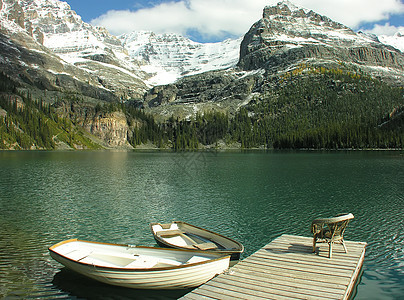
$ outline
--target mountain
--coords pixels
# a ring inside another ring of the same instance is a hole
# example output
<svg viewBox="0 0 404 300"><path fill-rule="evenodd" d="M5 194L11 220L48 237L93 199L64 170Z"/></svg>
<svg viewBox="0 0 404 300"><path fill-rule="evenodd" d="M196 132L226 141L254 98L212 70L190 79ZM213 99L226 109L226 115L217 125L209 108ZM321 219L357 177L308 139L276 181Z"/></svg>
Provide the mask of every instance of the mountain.
<svg viewBox="0 0 404 300"><path fill-rule="evenodd" d="M404 53L404 30L400 31L402 32L396 32L394 35L390 36L386 35L382 35L378 36L378 39L383 43L394 47Z"/></svg>
<svg viewBox="0 0 404 300"><path fill-rule="evenodd" d="M178 34L155 34L151 32L136 32L116 37L110 34L104 28L94 27L82 21L81 17L74 12L67 3L56 0L3 0L0 14L3 30L6 36L26 34L23 39L34 40L29 42L31 48L40 48L44 46L46 50L36 50L51 54L54 58L59 56L62 64L78 67L77 73L86 73L95 80L95 85L90 79L90 84L106 89L123 100L140 98L150 86L171 83L182 76L213 70L233 67L237 64L241 39L208 44L196 43ZM74 77L74 71L68 73ZM89 81L82 78L78 78L82 81ZM59 70L53 70L57 75ZM38 45L33 46L35 40Z"/></svg>
<svg viewBox="0 0 404 300"><path fill-rule="evenodd" d="M183 77L173 84L162 87L156 86L148 92L145 98L145 102L152 112L159 116L169 117L173 114L185 118L190 118L197 112L212 108L234 114L241 107L245 105L255 98L259 98L273 88L282 76L290 76L294 70L298 74L302 69L309 73L311 68L323 68L358 74L365 74L379 78L389 84L403 86L404 80L404 53L395 48L384 44L374 36L358 33L343 25L313 11L296 6L288 1L284 1L274 6L268 6L264 8L263 17L253 25L245 35L241 43L239 60L236 68L222 71L209 72L192 76Z"/></svg>
<svg viewBox="0 0 404 300"><path fill-rule="evenodd" d="M343 25L310 10L298 7L287 1L264 8L263 15L241 39L212 44L200 44L175 34L160 35L149 32L138 32L115 37L103 29L86 24L65 2L54 0L0 0L0 148L12 149L81 148L129 148L145 143L177 149L192 148L216 143L220 140L246 147L308 147L321 148L377 146L392 147L403 143L400 139L403 110L404 54L398 49L402 37L397 35L395 40L355 32ZM384 44L395 42L395 47Z"/></svg>
<svg viewBox="0 0 404 300"><path fill-rule="evenodd" d="M0 131L1 135L0 148L15 149L71 148L75 149L105 147L132 148L127 141L130 130L125 114L113 111L109 108L102 108L104 103L111 105L126 99L141 98L148 88L141 77L148 78L130 59L116 37L110 35L103 29L94 28L82 22L66 3L53 0L18 1L14 0L0 0L0 68L1 84L0 97L1 103ZM53 112L41 112L41 108L50 106ZM39 123L31 123L34 119L39 119ZM34 101L40 103L33 106ZM100 104L102 109L96 109Z"/></svg>
<svg viewBox="0 0 404 300"><path fill-rule="evenodd" d="M135 39L135 34L119 38L111 35L104 29L85 24L66 2L54 0L0 0L0 75L7 79L0 96L6 102L19 103L19 107L35 111L34 106L22 104L33 99L42 99L47 103L51 104L61 117L74 120L74 126L79 126L96 136L103 147L130 147L126 139L132 134L128 123L137 124L137 120L125 120L125 115L119 114L109 107L98 110L96 106L108 102L142 99L150 84L175 81L181 74L201 72L215 68L227 68L236 64L239 45L241 41L228 41L218 44L200 44L176 35L156 35L149 32L147 44ZM19 124L19 116L0 108L0 121L4 118L14 118L14 127L5 126L17 135L25 133L25 127ZM69 141L52 138L49 144L62 145L73 148L87 147L92 143ZM66 136L63 125L54 125L57 137ZM43 148L43 142L34 142L30 148ZM14 143L20 144L11 138L5 147ZM24 136L25 140L36 140L31 137ZM142 43L135 52L136 43ZM227 57L219 54L226 50ZM130 48L131 57L126 46ZM81 132L79 128L73 131Z"/></svg>
<svg viewBox="0 0 404 300"><path fill-rule="evenodd" d="M146 82L153 86L171 83L183 76L186 76L213 70L227 69L236 66L238 60L241 38L236 40L228 40L218 43L198 43L177 34L156 34L152 32L134 32L129 34L125 34L118 37L122 42L122 44L128 51L129 56L140 64L140 68L144 71L153 75Z"/></svg>
<svg viewBox="0 0 404 300"><path fill-rule="evenodd" d="M374 75L379 75L383 72L383 77L399 82L403 82L404 60L403 53L392 47L383 44L378 40L371 36L355 32L347 27L313 11L297 7L287 1L273 7L269 6L264 9L263 18L254 24L244 38L241 47L239 66L245 70L252 70L260 68L277 71L283 67L309 62L316 64L334 66L340 62L354 68L358 68L367 73Z"/></svg>
<svg viewBox="0 0 404 300"><path fill-rule="evenodd" d="M92 26L82 21L66 2L55 0L2 0L0 15L2 24L1 31L8 37L13 36L15 42L19 41L33 51L50 57L40 60L46 62L54 61L45 69L35 63L25 62L26 66L33 66L29 73L41 73L48 89L63 89L63 81L74 81L65 87L71 91L73 85L84 86L90 85L89 90L100 89L104 91L86 92L89 96L108 93L123 100L142 98L144 93L152 86L172 83L184 76L188 76L215 70L228 70L238 65L239 69L249 71L263 68L268 71L272 62L275 72L282 68L281 63L285 66L311 60L323 63L327 61L332 64L337 60L360 66L366 72L400 80L403 70L394 66L403 64L392 48L383 45L380 41L393 44L399 49L403 38L399 35L393 37L377 37L356 33L348 28L312 11L298 7L289 2L282 2L276 6L268 6L264 11L263 18L253 25L248 33L240 39L208 44L196 43L182 36L174 34L157 34L150 32L136 32L115 37L102 28ZM85 87L75 88L82 94ZM265 61L265 68L258 60ZM103 95L104 99L112 97ZM21 72L16 68L15 73Z"/></svg>
<svg viewBox="0 0 404 300"><path fill-rule="evenodd" d="M65 73L61 67L57 70L50 68L42 71L50 73L70 75L73 79L77 78L80 84L85 83L97 88L101 88L122 99L138 98L146 91L147 87L143 81L147 77L136 64L132 63L125 49L117 38L109 34L105 29L93 27L83 22L79 16L73 11L67 3L55 0L3 0L1 13L2 31L13 40L19 35L19 43L25 44L27 50L33 50L53 57L45 60L59 60L59 64L63 65L65 69L71 69ZM27 65L31 65L38 70L41 66L26 61Z"/></svg>

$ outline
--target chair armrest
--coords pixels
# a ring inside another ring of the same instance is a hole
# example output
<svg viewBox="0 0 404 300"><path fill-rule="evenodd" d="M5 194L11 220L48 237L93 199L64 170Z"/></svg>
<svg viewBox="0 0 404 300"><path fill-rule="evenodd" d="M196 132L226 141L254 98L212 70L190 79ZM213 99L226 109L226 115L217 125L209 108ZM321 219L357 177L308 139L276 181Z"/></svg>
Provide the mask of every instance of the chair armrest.
<svg viewBox="0 0 404 300"><path fill-rule="evenodd" d="M337 223L343 221L349 220L354 218L353 214L351 213L347 214L344 214L336 217L328 218L322 218L316 219L312 222L312 226L314 224L328 224Z"/></svg>

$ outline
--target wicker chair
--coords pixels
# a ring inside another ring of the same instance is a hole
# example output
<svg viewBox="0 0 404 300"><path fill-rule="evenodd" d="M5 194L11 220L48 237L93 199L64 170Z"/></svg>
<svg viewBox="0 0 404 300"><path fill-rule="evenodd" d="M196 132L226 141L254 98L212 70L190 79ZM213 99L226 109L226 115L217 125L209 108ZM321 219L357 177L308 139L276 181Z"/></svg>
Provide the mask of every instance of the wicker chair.
<svg viewBox="0 0 404 300"><path fill-rule="evenodd" d="M350 214L342 214L332 218L323 218L317 219L313 221L311 227L311 231L313 234L313 252L315 252L317 242L327 242L329 245L329 258L332 258L332 251L333 243L341 243L346 253L347 253L347 249L345 244L343 235L350 220L354 218L353 214L349 213Z"/></svg>

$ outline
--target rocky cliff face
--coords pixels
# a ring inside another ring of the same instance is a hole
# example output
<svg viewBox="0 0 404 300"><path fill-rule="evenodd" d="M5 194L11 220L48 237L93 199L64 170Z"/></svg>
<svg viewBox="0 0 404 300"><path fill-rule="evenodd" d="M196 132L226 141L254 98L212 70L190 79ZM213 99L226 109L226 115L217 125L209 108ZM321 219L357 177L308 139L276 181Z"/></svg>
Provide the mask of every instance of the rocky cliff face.
<svg viewBox="0 0 404 300"><path fill-rule="evenodd" d="M30 15L30 21L44 33L44 45L64 60L98 77L99 81L103 87L114 92L115 95L125 100L128 99L141 97L147 88L144 82L146 74L140 70L137 64L132 63L127 51L121 44L120 40L103 28L96 28L82 21L80 16L70 9L70 6L66 3L58 1L50 1L48 5L44 5L41 1L25 1L25 9L29 12L36 11L39 13Z"/></svg>
<svg viewBox="0 0 404 300"><path fill-rule="evenodd" d="M107 114L100 114L96 115L92 120L88 120L84 123L84 127L86 130L106 143L107 147L114 148L132 148L129 144L127 139L129 130L129 128L125 114L121 112L115 112Z"/></svg>
<svg viewBox="0 0 404 300"><path fill-rule="evenodd" d="M255 23L244 37L241 45L239 67L245 70L255 70L261 68L273 73L289 66L307 62L324 65L334 65L339 62L343 62L364 70L368 73L378 74L383 71L384 76L396 81L395 77L404 72L404 58L403 53L392 47L384 45L375 37L354 32L349 28L326 17L309 10L297 7L287 2L283 2L274 7L265 7L262 19Z"/></svg>
<svg viewBox="0 0 404 300"><path fill-rule="evenodd" d="M156 119L167 119L173 115L180 118L190 118L199 112L203 113L212 109L233 114L243 105L247 104L251 98L251 94L256 86L258 73L254 72L250 73L241 71L236 73L234 70L224 70L220 71L213 71L182 78L173 84L153 87L145 96L145 108L156 115Z"/></svg>
<svg viewBox="0 0 404 300"><path fill-rule="evenodd" d="M97 99L109 101L118 99L112 92L104 88L99 82L97 77L92 76L87 72L66 63L47 49L38 43L25 32L16 32L12 34L11 38L0 32L0 65L1 71L8 75L18 82L24 87L31 90L37 89L42 90L55 91L62 94L67 93L71 94L76 93Z"/></svg>
<svg viewBox="0 0 404 300"><path fill-rule="evenodd" d="M73 120L75 124L82 127L93 136L97 138L96 143L100 143L104 147L109 148L132 149L128 141L128 137L131 133L131 129L128 124L127 119L124 113L120 111L110 112L97 112L93 106L82 102L81 101L71 102L62 101L57 103L55 107L59 115L69 119Z"/></svg>

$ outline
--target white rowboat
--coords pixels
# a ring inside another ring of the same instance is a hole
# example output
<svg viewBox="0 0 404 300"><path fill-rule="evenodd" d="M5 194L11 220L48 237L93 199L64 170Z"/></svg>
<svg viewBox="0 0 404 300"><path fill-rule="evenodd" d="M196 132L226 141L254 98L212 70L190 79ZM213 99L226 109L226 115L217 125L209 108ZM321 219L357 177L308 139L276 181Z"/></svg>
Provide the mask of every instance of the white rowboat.
<svg viewBox="0 0 404 300"><path fill-rule="evenodd" d="M245 250L242 244L230 238L208 230L180 221L175 221L167 224L155 223L150 223L151 230L156 241L159 245L179 249L183 249L202 250L212 252L222 253L224 255L231 255L231 261L238 261L240 258L240 254Z"/></svg>
<svg viewBox="0 0 404 300"><path fill-rule="evenodd" d="M64 241L49 247L51 257L69 269L98 281L113 285L141 289L175 289L196 287L206 282L212 278L228 269L230 256L225 256L215 253L208 253L201 251L195 251L113 244L92 242L74 239Z"/></svg>

